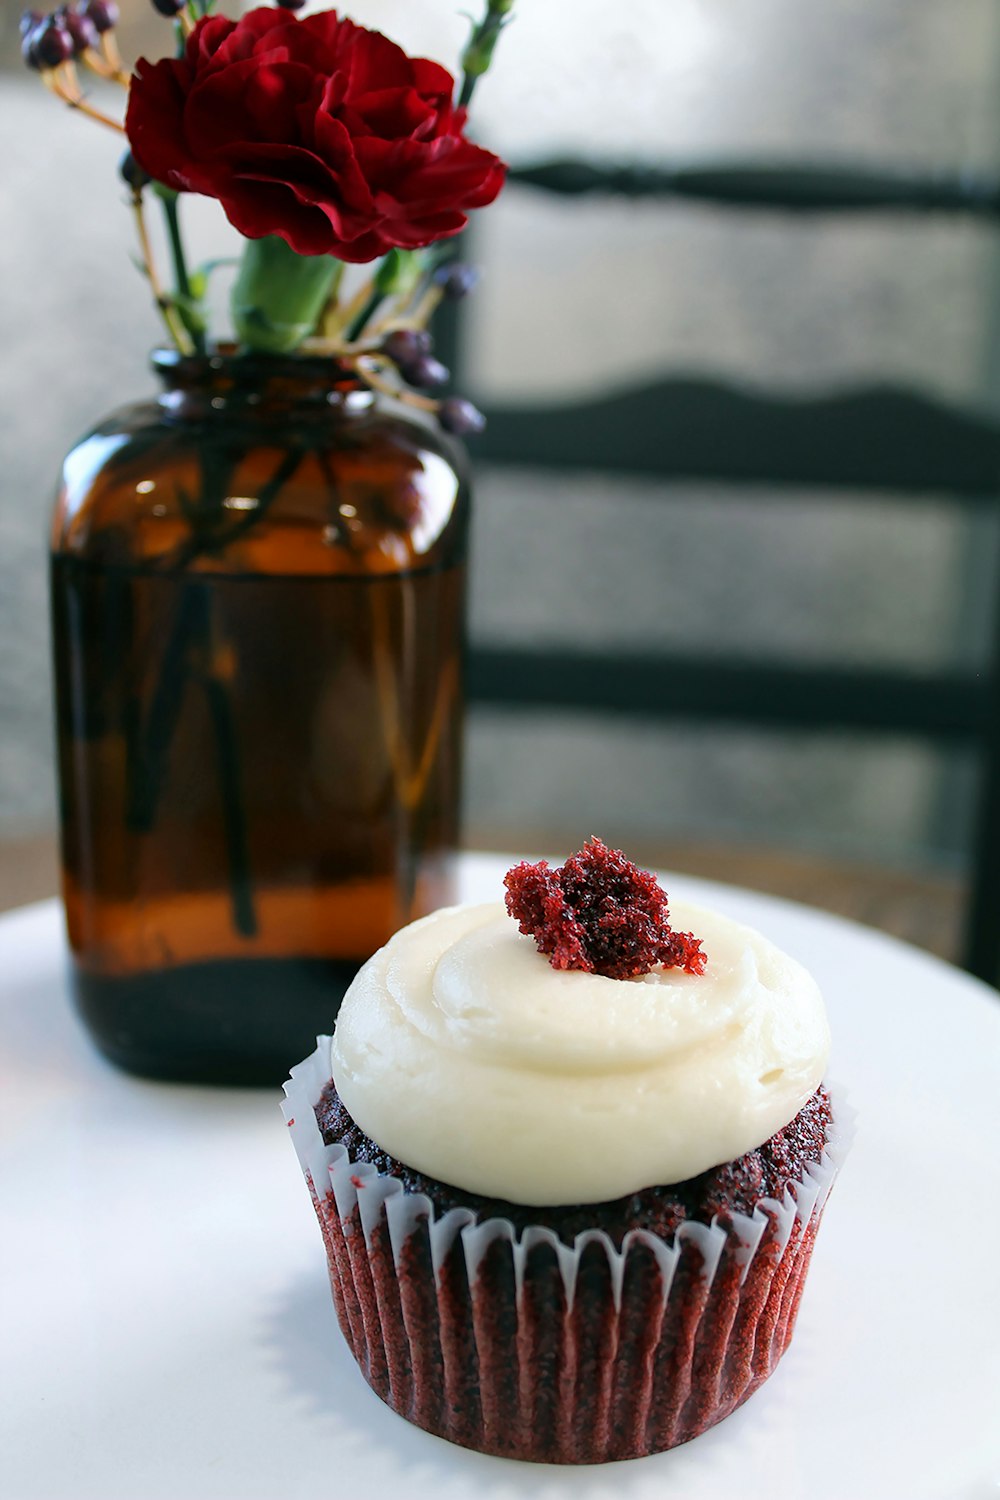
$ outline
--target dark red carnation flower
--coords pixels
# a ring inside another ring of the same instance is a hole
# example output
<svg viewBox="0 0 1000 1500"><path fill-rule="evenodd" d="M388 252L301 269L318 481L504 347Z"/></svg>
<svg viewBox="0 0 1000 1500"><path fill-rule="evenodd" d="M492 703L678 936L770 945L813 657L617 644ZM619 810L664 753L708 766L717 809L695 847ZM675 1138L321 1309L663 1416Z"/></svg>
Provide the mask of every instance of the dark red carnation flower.
<svg viewBox="0 0 1000 1500"><path fill-rule="evenodd" d="M681 967L690 974L702 974L707 960L698 940L690 934L674 932L669 925L668 897L653 874L639 870L625 855L592 837L578 854L553 871L546 861L516 865L505 877L507 912L519 922L520 932L534 937L540 951L548 955L553 968L578 969L624 980L650 971L654 966Z"/></svg>
<svg viewBox="0 0 1000 1500"><path fill-rule="evenodd" d="M301 20L281 9L259 8L235 22L220 16L205 18L194 27L181 58L138 62L130 93L125 128L135 159L154 179L176 189L218 198L231 223L248 239L277 235L303 255L329 254L349 262L370 262L393 248L414 249L462 231L469 211L492 202L502 188L506 167L497 157L464 138L465 111L455 108L453 76L433 61L411 58L389 39L326 10Z"/></svg>

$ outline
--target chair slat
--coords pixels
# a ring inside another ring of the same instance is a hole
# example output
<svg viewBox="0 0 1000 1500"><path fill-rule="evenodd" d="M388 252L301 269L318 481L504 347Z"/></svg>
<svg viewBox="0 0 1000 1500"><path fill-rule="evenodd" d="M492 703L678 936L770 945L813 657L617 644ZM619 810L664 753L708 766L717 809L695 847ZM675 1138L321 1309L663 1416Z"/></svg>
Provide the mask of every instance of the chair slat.
<svg viewBox="0 0 1000 1500"><path fill-rule="evenodd" d="M477 461L571 471L611 471L646 476L833 489L858 489L925 494L939 492L979 499L1000 491L1000 423L985 413L968 412L912 389L872 387L805 396L772 395L716 380L669 378L576 403L486 408L488 428L469 445Z"/></svg>
<svg viewBox="0 0 1000 1500"><path fill-rule="evenodd" d="M853 730L913 734L941 741L972 740L983 733L990 719L989 693L981 679L973 675L937 674L634 653L481 646L470 649L466 688L470 701L497 707L536 711L540 708L622 714L655 719L686 719L744 723L765 727Z"/></svg>
<svg viewBox="0 0 1000 1500"><path fill-rule="evenodd" d="M513 166L509 180L559 196L602 195L632 198L683 198L731 208L761 209L795 213L878 212L942 213L995 219L1000 217L1000 181L992 174L964 172L934 173L900 170L869 169L857 165L708 161L689 163L594 162L569 157Z"/></svg>

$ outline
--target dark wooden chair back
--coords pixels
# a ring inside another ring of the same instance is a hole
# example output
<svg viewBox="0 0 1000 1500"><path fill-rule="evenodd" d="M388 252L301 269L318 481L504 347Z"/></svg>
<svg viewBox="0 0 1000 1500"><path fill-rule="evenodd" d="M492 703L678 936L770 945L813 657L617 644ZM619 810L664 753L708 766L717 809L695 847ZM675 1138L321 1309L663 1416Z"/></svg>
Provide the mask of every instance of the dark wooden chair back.
<svg viewBox="0 0 1000 1500"><path fill-rule="evenodd" d="M908 388L872 385L805 397L677 376L583 402L527 407L487 407L488 428L472 447L482 463L782 487L887 492L915 503L942 492L968 508L994 506L1000 485L1000 423ZM1000 965L1000 638L986 674L803 666L783 661L751 662L681 655L474 646L468 678L470 701L517 710L550 706L626 715L915 736L935 743L972 745L979 755L978 807L971 850L964 961L970 971L996 984ZM803 214L857 212L962 215L1000 219L1000 184L992 181L793 167L604 167L566 160L519 169L513 178L546 192L699 199L726 210L749 208Z"/></svg>

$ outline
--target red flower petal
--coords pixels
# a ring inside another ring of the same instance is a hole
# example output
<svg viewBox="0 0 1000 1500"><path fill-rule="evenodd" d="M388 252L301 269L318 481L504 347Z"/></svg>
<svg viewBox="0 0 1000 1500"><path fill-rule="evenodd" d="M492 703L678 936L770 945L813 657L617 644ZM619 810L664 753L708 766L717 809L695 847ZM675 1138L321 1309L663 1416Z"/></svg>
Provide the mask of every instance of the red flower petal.
<svg viewBox="0 0 1000 1500"><path fill-rule="evenodd" d="M221 16L201 20L191 32L182 58L138 65L130 93L125 129L138 163L158 181L217 198L233 224L250 238L276 233L303 254L333 254L352 261L372 260L395 246L413 249L462 230L468 211L493 201L503 184L506 167L495 156L464 139L464 111L454 110L452 76L435 62L410 58L392 41L325 10L300 21L284 11L262 6L235 23Z"/></svg>

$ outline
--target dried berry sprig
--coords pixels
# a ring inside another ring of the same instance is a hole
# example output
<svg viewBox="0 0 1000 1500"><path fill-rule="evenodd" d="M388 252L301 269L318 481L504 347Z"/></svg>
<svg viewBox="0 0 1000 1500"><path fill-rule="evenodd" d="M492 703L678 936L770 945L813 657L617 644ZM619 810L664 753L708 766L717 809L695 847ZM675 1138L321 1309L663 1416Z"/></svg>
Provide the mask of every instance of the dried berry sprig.
<svg viewBox="0 0 1000 1500"><path fill-rule="evenodd" d="M81 10L65 5L48 16L28 11L22 17L22 58L28 66L39 73L43 83L68 106L119 133L124 133L122 124L91 104L81 90L75 64L78 59L103 77L117 77L92 43L100 41L100 33L90 16Z"/></svg>
<svg viewBox="0 0 1000 1500"><path fill-rule="evenodd" d="M481 274L476 266L456 260L450 260L437 267L432 276L432 283L445 299L452 301L461 300L477 287Z"/></svg>
<svg viewBox="0 0 1000 1500"><path fill-rule="evenodd" d="M87 60L88 54L93 53L96 59L95 66L98 72L105 72L104 63L97 53L99 35L92 21L83 13L70 4L61 4L53 14L55 18L69 33L74 44L74 60Z"/></svg>
<svg viewBox="0 0 1000 1500"><path fill-rule="evenodd" d="M521 932L532 937L555 969L575 969L626 980L651 971L655 967L679 967L693 976L704 972L707 959L697 938L671 930L667 895L652 873L640 870L620 851L611 849L595 836L560 867L552 870L546 861L518 864L505 877L507 911L518 921Z"/></svg>
<svg viewBox="0 0 1000 1500"><path fill-rule="evenodd" d="M369 314L380 306L377 298L371 299L366 319L359 318L356 327L359 335L362 331L367 338L379 338L396 331L420 331L426 329L443 300L457 301L474 289L480 279L477 267L455 260L440 261L440 251L433 247L430 252L418 252L410 258L422 272L413 278L408 298L402 295L393 307L379 319L372 321Z"/></svg>
<svg viewBox="0 0 1000 1500"><path fill-rule="evenodd" d="M58 69L74 57L73 40L65 26L55 21L54 17L42 15L36 12L26 12L21 16L22 59L28 67L41 73L44 78L48 71Z"/></svg>
<svg viewBox="0 0 1000 1500"><path fill-rule="evenodd" d="M68 65L79 63L104 79L127 85L129 76L124 70L114 42L112 29L117 19L117 7L105 0L87 0L81 4L63 3L51 15L29 10L21 16L22 58L28 66L42 73L61 70L60 80L68 96L64 101L79 109L81 96L75 73Z"/></svg>
<svg viewBox="0 0 1000 1500"><path fill-rule="evenodd" d="M433 349L433 339L429 330L423 328L415 329L397 329L382 339L381 348L387 357L402 369L411 363L432 353Z"/></svg>
<svg viewBox="0 0 1000 1500"><path fill-rule="evenodd" d="M248 230L235 292L255 294L236 298L232 307L237 337L244 346L272 353L326 353L355 362L357 373L411 405L436 413L443 427L456 433L480 430L484 419L468 401L456 396L437 398L451 376L434 356L426 326L442 300L464 297L477 281L474 268L447 259L444 241L415 250L392 246L376 256L370 280L344 305L339 296L344 263L353 255L300 250L282 228L263 237ZM198 353L206 346L202 289L187 272L177 221L177 184L160 156L149 157L157 119L132 119L136 85L174 62L166 59L138 70L134 80L123 70L114 35L118 14L117 0L64 0L51 15L29 10L22 19L23 57L60 101L119 133L123 125L89 102L80 86L77 67L131 86L127 137L136 154L123 169L138 234L142 268L149 279L158 308L180 351ZM435 189L450 214L459 213L474 192L486 201L499 190L504 164L463 137L464 118L443 104L435 126L466 174L448 197L454 174ZM175 291L167 296L153 266L141 195L149 187L162 199L175 275ZM470 78L482 76L514 0L487 0L486 12L471 36L463 61ZM156 11L176 24L179 48L214 8L215 0L149 0ZM397 232L377 213L342 237L350 249L362 231L376 243ZM424 197L414 204L408 233L415 237L429 211ZM267 24L225 22L229 30L267 30ZM329 32L310 19L304 23L310 39ZM303 0L275 0L282 11L298 11ZM275 144L286 150L295 144L279 134Z"/></svg>
<svg viewBox="0 0 1000 1500"><path fill-rule="evenodd" d="M353 369L362 381L372 389L413 408L435 416L443 429L455 436L473 435L484 430L485 417L469 400L455 396L437 399L424 395L407 384L399 367L382 352L349 354L341 357L342 363ZM447 379L448 371L440 364L440 369Z"/></svg>
<svg viewBox="0 0 1000 1500"><path fill-rule="evenodd" d="M103 79L128 87L129 75L125 70L118 52L113 30L118 18L117 6L102 0L86 0L80 4L61 4L53 14L70 31L75 47L75 60Z"/></svg>
<svg viewBox="0 0 1000 1500"><path fill-rule="evenodd" d="M125 133L122 124L91 104L81 91L75 65L78 61L105 78L127 83L129 75L123 71L113 33L119 14L115 0L84 0L80 3L62 4L48 16L30 10L21 18L22 54L27 64L39 73L46 86L67 105L119 133ZM183 354L205 352L205 325L199 299L195 294L187 271L177 218L176 193L154 184L158 197L162 198L168 241L175 269L176 291L173 296L166 295L156 269L144 212L143 191L152 181L128 150L120 161L119 172L128 187L140 253L141 267L149 282L157 308L176 347Z"/></svg>
<svg viewBox="0 0 1000 1500"><path fill-rule="evenodd" d="M175 22L178 40L178 54L182 53L187 40L201 16L205 14L204 9L197 11L193 0L151 0L153 8L160 16Z"/></svg>
<svg viewBox="0 0 1000 1500"><path fill-rule="evenodd" d="M450 380L450 370L433 354L433 338L426 325L443 298L457 299L468 294L479 281L478 269L459 260L436 264L433 257L402 252L383 261L375 275L358 288L346 304L339 304L337 285L332 288L329 305L319 321L323 335L306 339L301 346L303 354L332 357L351 368L368 387L436 417L443 429L454 435L473 435L485 429L485 417L469 400L458 396L435 398L427 393L442 390Z"/></svg>
<svg viewBox="0 0 1000 1500"><path fill-rule="evenodd" d="M115 0L85 0L81 8L94 25L100 35L106 36L112 33L120 18L119 8Z"/></svg>
<svg viewBox="0 0 1000 1500"><path fill-rule="evenodd" d="M444 430L455 436L470 436L479 434L485 429L486 419L482 412L469 400L456 396L450 396L439 403L437 413L438 421Z"/></svg>

